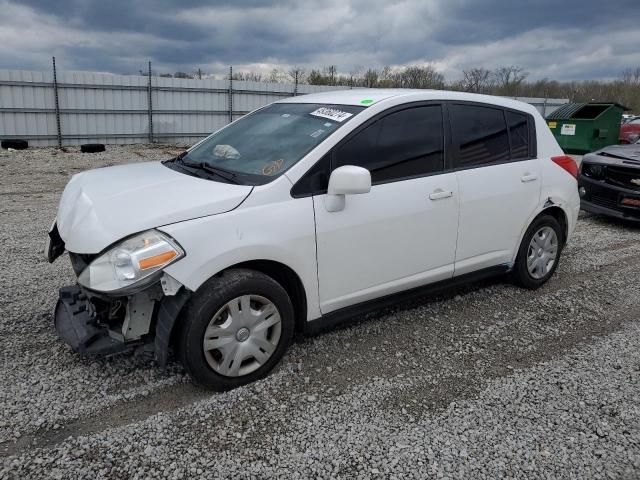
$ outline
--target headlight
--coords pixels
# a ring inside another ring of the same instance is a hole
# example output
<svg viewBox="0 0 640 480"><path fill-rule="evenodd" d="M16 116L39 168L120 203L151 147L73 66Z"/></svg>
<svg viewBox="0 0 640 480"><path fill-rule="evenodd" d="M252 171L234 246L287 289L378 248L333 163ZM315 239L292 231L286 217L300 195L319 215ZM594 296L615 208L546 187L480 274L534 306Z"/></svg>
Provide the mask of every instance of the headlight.
<svg viewBox="0 0 640 480"><path fill-rule="evenodd" d="M81 273L78 278L78 282L89 289L104 292L111 292L124 289L145 280L152 281L155 273L184 256L184 252L178 244L166 235L154 230L150 230L139 234L125 240L108 250L93 261Z"/></svg>

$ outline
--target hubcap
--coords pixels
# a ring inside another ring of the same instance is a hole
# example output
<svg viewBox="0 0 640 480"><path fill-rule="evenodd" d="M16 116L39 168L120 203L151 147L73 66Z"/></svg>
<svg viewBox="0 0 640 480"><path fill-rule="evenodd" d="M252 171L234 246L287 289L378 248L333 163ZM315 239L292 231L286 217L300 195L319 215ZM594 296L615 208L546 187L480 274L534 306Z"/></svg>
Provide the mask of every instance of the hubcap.
<svg viewBox="0 0 640 480"><path fill-rule="evenodd" d="M205 332L203 342L203 348L206 360L211 368L218 373L225 376L236 377L249 374L256 370L271 357L278 345L281 333L281 319L278 309L270 300L258 295L245 295L233 299L218 310L209 323Z"/></svg>
<svg viewBox="0 0 640 480"><path fill-rule="evenodd" d="M527 266L529 274L535 279L540 279L547 275L553 267L556 261L558 250L558 238L554 230L550 226L545 226L538 230L533 236L528 249L527 256Z"/></svg>
<svg viewBox="0 0 640 480"><path fill-rule="evenodd" d="M250 331L246 328L240 328L236 334L236 338L239 342L243 342L247 340L248 339L250 335Z"/></svg>

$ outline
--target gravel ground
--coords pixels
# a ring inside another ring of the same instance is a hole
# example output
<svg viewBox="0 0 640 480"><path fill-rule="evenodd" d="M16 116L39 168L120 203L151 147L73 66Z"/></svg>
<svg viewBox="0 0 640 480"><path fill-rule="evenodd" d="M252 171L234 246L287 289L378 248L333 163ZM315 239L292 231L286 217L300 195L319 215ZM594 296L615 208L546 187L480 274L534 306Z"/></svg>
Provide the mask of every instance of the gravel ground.
<svg viewBox="0 0 640 480"><path fill-rule="evenodd" d="M111 146L101 154L57 153L50 148L0 154L3 175L0 184L0 242L2 246L0 298L3 347L0 377L0 478L190 478L194 477L291 478L640 478L640 242L640 229L584 214L554 278L538 292L519 290L500 279L460 288L438 298L426 298L369 315L359 323L295 343L276 372L261 382L223 394L212 394L193 386L178 364L163 371L141 357L122 357L93 361L80 359L56 338L51 319L57 288L74 280L66 258L49 266L40 252L61 192L70 175L83 169L130 161L167 158L181 150L174 146Z"/></svg>

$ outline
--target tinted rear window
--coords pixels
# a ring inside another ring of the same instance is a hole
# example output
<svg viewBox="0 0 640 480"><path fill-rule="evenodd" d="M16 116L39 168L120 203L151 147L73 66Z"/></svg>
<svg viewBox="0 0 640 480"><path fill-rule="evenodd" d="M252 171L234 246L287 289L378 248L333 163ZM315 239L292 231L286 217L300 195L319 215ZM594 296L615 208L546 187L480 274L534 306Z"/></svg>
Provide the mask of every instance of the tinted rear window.
<svg viewBox="0 0 640 480"><path fill-rule="evenodd" d="M481 106L453 104L449 107L452 132L456 162L456 166L462 167L478 165L483 165L502 162L509 160L510 156L509 138L504 114L502 109Z"/></svg>

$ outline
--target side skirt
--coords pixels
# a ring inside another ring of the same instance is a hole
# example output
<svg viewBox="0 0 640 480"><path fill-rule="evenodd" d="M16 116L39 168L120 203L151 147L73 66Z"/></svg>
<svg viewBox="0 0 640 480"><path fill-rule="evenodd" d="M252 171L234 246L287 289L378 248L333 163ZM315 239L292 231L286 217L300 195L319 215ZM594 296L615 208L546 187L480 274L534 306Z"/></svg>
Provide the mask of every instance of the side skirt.
<svg viewBox="0 0 640 480"><path fill-rule="evenodd" d="M342 308L305 323L304 335L314 335L353 320L358 316L396 304L423 296L436 294L456 286L475 282L489 278L503 275L511 270L511 266L506 264L487 268L442 281L371 300L354 305Z"/></svg>

